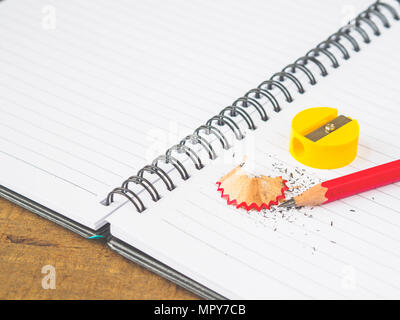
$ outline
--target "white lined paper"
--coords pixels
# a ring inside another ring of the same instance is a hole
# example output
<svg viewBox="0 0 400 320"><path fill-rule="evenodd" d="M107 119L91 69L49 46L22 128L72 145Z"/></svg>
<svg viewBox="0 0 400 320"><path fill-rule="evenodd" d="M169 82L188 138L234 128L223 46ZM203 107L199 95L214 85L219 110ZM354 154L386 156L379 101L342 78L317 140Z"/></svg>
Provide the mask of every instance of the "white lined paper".
<svg viewBox="0 0 400 320"><path fill-rule="evenodd" d="M105 217L121 205L120 199L108 209L99 204L109 191L180 139L200 125L260 79L286 62L290 55L297 56L297 52L320 40L341 18L340 6L334 1L323 5L304 0L295 3L276 1L272 4L256 1L231 4L226 1L205 3L198 1L188 4L182 1L134 3L127 1L116 4L110 1L69 2L43 1L8 1L0 3L0 69L0 133L1 164L4 169L0 177L1 184L84 224L96 228L102 225ZM56 11L54 30L45 26L49 8ZM291 36L296 33L307 35L304 39Z"/></svg>
<svg viewBox="0 0 400 320"><path fill-rule="evenodd" d="M229 298L398 298L400 293L400 254L398 250L400 221L400 185L397 183L306 211L311 217L299 213L292 222L278 217L276 221L253 212L249 214L226 205L225 201L219 198L215 183L229 169L221 158L187 182L185 187L175 191L144 215L132 215L127 205L110 218L112 234ZM319 83L303 96L297 96L294 104L286 105L282 112L245 139L255 140L257 168L268 168L267 155L291 168L295 166L305 169L307 174L316 175L323 179L328 179L400 158L399 135L398 98L395 93L395 80L400 68L396 54L399 48L397 41L400 26L393 22L394 26L388 30L384 30L382 37L376 38L359 53L352 52L349 62L342 65L337 72L331 72L326 79L318 78ZM288 152L288 146L291 118L299 111L310 106L326 106L337 107L340 113L356 118L360 124L360 144L357 159L348 166L334 170L318 170L305 167L295 161Z"/></svg>

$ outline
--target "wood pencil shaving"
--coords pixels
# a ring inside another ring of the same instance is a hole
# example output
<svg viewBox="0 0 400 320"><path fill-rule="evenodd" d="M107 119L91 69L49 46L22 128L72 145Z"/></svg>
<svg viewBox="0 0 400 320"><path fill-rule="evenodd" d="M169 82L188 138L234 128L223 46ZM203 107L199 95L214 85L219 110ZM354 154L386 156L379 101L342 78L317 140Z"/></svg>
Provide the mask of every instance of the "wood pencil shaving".
<svg viewBox="0 0 400 320"><path fill-rule="evenodd" d="M288 189L286 182L282 177L271 177L262 175L253 177L248 175L243 169L241 164L217 181L218 189L221 193L221 197L226 199L228 204L235 205L237 209L243 207L248 211L252 209L259 211L263 209L270 209L271 206L278 204L279 200L283 200L285 196L284 192Z"/></svg>

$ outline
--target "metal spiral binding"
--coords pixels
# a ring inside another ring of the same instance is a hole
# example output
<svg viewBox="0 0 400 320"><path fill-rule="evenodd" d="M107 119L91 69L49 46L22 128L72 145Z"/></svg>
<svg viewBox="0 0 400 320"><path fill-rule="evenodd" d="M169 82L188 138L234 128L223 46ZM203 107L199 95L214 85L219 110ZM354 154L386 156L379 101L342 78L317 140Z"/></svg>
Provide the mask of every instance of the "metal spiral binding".
<svg viewBox="0 0 400 320"><path fill-rule="evenodd" d="M116 188L111 191L104 202L107 207L113 201L115 194L122 195L134 205L138 212L143 212L146 208L138 195L128 188L130 183L141 185L150 195L154 203L161 198L156 188L148 179L144 178L145 173L157 175L169 191L175 190L175 185L169 175L158 166L159 161L171 165L177 170L182 179L186 180L190 177L185 167L179 160L172 156L173 152L184 154L190 159L197 170L201 170L204 166L198 154L188 146L187 142L200 146L207 151L208 157L213 161L217 156L210 142L200 135L201 130L207 135L214 135L221 144L223 149L229 149L230 146L226 137L213 123L220 127L226 125L234 134L237 140L242 140L244 136L239 126L233 118L240 116L245 122L250 130L256 129L252 116L245 110L250 107L255 108L262 122L268 121L268 116L266 110L258 100L262 97L268 99L272 106L274 112L278 112L282 109L277 99L270 91L274 86L281 91L286 101L290 103L294 100L290 92L283 82L288 79L294 84L299 94L303 94L305 90L300 80L294 75L298 70L305 74L310 84L314 85L318 82L312 71L306 66L311 62L319 68L321 76L326 77L328 73L327 68L318 58L322 54L330 60L332 68L339 68L339 62L335 54L329 50L334 47L340 52L344 61L350 58L349 50L340 42L345 41L350 44L354 52L360 51L359 43L351 34L357 32L366 44L370 43L371 39L365 28L369 28L375 36L381 36L381 31L378 26L371 18L373 16L380 21L384 28L390 28L391 25L386 15L390 14L395 21L400 20L400 16L393 6L380 1L376 1L354 19L309 51L293 63L288 65L255 88L250 90L243 96L234 101L231 106L226 107L218 114L208 120L205 125L200 126L191 134L187 136L178 143L167 150L165 154L158 157L149 165L144 166L136 175L130 177L122 183L121 187ZM400 0L395 0L400 4Z"/></svg>

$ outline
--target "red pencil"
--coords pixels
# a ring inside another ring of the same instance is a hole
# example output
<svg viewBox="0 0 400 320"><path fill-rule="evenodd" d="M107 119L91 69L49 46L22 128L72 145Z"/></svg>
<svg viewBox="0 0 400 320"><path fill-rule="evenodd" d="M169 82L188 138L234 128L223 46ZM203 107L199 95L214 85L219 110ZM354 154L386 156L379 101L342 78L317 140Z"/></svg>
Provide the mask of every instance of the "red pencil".
<svg viewBox="0 0 400 320"><path fill-rule="evenodd" d="M347 197L389 184L400 181L400 160L391 162L364 170L323 182L310 188L301 194L283 203L278 207L290 207L311 206L315 206L323 204Z"/></svg>

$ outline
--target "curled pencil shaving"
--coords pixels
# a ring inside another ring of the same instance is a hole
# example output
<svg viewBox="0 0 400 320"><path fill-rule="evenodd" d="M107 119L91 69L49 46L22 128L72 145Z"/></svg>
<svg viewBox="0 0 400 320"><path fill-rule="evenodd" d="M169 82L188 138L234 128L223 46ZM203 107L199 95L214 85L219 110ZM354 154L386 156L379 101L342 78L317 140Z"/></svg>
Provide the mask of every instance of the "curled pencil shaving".
<svg viewBox="0 0 400 320"><path fill-rule="evenodd" d="M227 200L227 205L235 205L237 209L242 207L249 211L253 209L260 211L263 209L269 209L273 205L277 205L279 201L285 199L285 195L284 192L289 189L286 184L287 181L280 177L272 177L261 175L262 176L251 177L246 174L241 165L239 165L230 172L221 178L217 183L218 189L221 193L221 197Z"/></svg>

